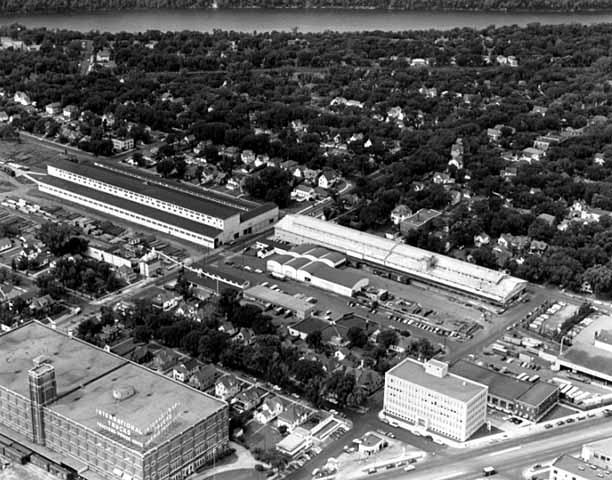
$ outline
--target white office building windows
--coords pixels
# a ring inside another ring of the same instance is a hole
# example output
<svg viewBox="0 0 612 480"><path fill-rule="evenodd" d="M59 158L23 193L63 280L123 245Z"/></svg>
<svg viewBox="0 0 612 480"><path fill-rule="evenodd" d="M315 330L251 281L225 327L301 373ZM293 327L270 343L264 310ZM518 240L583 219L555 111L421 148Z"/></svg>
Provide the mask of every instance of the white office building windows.
<svg viewBox="0 0 612 480"><path fill-rule="evenodd" d="M448 364L435 360L423 363L411 359L407 359L386 373L384 399L384 412L388 417L397 419L399 424L412 425L459 442L468 440L486 422L486 404L488 388L483 385L453 374L448 374Z"/></svg>

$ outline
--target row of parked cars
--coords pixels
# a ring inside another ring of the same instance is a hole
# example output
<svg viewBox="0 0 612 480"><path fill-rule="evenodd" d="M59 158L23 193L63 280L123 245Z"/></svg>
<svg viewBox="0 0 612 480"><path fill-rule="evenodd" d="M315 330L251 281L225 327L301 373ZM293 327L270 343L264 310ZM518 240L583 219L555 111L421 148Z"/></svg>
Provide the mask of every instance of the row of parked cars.
<svg viewBox="0 0 612 480"><path fill-rule="evenodd" d="M590 412L583 415L581 415L575 418L569 418L565 420L560 420L553 424L553 422L548 423L543 426L547 429L553 428L554 425L561 426L567 424L571 424L577 421L582 421L586 419L588 416L588 418L592 418L596 416L597 414L593 412Z"/></svg>
<svg viewBox="0 0 612 480"><path fill-rule="evenodd" d="M449 331L443 328L434 326L411 318L404 317L400 315L389 315L390 320L405 324L411 326L442 336L458 337L459 335L454 331Z"/></svg>

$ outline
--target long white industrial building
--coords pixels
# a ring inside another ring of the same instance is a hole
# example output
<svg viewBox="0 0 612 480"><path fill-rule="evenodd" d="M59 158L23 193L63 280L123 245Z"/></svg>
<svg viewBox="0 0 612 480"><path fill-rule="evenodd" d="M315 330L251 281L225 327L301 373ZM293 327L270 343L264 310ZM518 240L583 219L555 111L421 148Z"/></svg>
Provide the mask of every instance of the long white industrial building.
<svg viewBox="0 0 612 480"><path fill-rule="evenodd" d="M232 241L240 237L270 228L278 217L278 206L268 203L262 204L232 197L191 185L167 180L140 170L131 169L115 164L60 162L55 165L47 165L47 176L36 177L40 191L183 239L213 249L221 244Z"/></svg>
<svg viewBox="0 0 612 480"><path fill-rule="evenodd" d="M342 253L354 260L393 272L402 274L411 279L504 307L518 298L525 289L527 282L507 274L418 248L393 241L333 223L303 215L287 215L275 225L275 238L295 244L316 244Z"/></svg>

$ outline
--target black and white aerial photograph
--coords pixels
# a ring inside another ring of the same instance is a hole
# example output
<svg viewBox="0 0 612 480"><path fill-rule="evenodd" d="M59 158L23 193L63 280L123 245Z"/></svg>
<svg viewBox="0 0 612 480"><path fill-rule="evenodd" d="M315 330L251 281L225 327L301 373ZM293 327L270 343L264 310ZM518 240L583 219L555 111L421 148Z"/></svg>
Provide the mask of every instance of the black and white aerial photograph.
<svg viewBox="0 0 612 480"><path fill-rule="evenodd" d="M612 0L0 0L0 480L489 480L612 480Z"/></svg>

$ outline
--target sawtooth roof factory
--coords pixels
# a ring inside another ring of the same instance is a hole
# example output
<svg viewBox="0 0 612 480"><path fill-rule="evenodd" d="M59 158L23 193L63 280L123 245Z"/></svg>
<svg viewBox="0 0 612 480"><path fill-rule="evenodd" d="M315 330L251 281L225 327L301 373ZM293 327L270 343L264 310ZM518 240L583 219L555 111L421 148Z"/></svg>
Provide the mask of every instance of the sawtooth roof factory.
<svg viewBox="0 0 612 480"><path fill-rule="evenodd" d="M228 448L228 408L226 403L152 371L33 321L0 336L0 432L17 443L72 471L72 476L93 480L179 480L191 474Z"/></svg>
<svg viewBox="0 0 612 480"><path fill-rule="evenodd" d="M449 257L393 241L333 223L303 215L287 215L275 225L275 238L295 244L315 244L344 254L354 261L372 266L375 270L392 275L403 281L412 280L500 306L507 306L520 297L528 283L509 275Z"/></svg>
<svg viewBox="0 0 612 480"><path fill-rule="evenodd" d="M263 204L236 198L183 183L174 182L148 173L115 164L111 166L98 163L61 162L47 167L47 176L37 178L39 190L46 193L155 230L210 248L215 248L221 244L230 242L240 237L268 229L278 218L278 207L270 203Z"/></svg>

